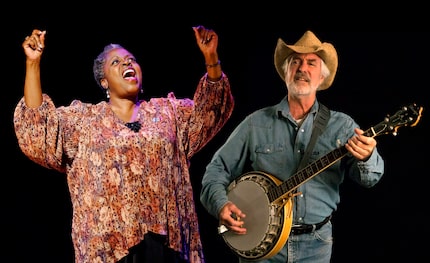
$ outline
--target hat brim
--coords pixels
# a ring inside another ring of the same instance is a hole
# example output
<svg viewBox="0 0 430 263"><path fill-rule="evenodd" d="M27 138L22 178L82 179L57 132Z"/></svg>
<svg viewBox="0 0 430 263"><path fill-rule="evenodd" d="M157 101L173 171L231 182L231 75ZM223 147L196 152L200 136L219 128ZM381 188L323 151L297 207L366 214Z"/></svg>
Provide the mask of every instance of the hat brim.
<svg viewBox="0 0 430 263"><path fill-rule="evenodd" d="M274 57L274 61L275 67L282 80L285 81L285 75L282 68L283 65L288 56L295 52L296 53L314 53L318 55L325 63L330 71L330 75L327 77L325 79L318 89L319 90L324 90L330 87L334 80L337 71L338 63L338 58L337 53L333 45L329 43L323 43L319 46L313 47L305 46L287 45L283 40L279 38L277 44L275 51Z"/></svg>

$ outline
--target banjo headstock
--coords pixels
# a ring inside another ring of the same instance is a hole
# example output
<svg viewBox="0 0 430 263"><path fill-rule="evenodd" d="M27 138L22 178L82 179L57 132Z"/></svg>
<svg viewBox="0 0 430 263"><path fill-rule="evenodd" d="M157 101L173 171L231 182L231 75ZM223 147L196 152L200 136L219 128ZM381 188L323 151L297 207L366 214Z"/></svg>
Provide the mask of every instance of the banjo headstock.
<svg viewBox="0 0 430 263"><path fill-rule="evenodd" d="M390 134L397 135L398 128L407 126L412 127L416 126L420 120L422 115L423 107L417 105L414 103L409 105L401 107L397 112L392 115L387 115L383 121L376 125L365 131L365 135L373 137L383 134Z"/></svg>

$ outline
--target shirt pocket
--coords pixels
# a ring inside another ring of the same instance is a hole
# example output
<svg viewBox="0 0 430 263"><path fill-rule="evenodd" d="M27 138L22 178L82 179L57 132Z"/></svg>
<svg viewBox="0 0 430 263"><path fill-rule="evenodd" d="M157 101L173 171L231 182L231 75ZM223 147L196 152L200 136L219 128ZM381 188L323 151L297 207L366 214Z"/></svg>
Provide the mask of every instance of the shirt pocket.
<svg viewBox="0 0 430 263"><path fill-rule="evenodd" d="M280 167L287 162L287 158L285 149L285 145L279 144L263 144L257 146L255 150L256 158L255 160L256 168L262 168L267 171L268 170L276 170Z"/></svg>

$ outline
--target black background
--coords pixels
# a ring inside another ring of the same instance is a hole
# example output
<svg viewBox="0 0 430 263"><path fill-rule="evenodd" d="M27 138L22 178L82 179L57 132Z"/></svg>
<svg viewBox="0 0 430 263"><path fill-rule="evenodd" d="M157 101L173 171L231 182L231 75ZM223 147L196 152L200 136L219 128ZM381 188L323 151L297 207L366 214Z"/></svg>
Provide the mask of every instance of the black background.
<svg viewBox="0 0 430 263"><path fill-rule="evenodd" d="M32 163L19 150L13 130L13 109L22 95L25 59L21 46L25 36L30 34L33 28L47 30L46 48L42 60L42 87L58 105L65 105L76 99L95 103L104 99L105 94L97 87L92 75L92 62L106 44L113 42L119 43L135 54L144 71L144 98L163 96L173 90L177 97L191 97L199 79L205 72L204 60L195 42L192 26L201 24L216 31L219 36L219 55L224 72L229 76L236 102L234 114L221 132L200 152L191 160L191 172L197 200L204 168L217 148L222 144L233 129L247 114L261 107L277 103L285 95L286 89L273 66L273 55L278 37L291 44L298 40L306 30L311 29L321 40L333 43L339 54L339 67L333 86L318 94L320 101L332 109L348 113L365 129L382 121L387 114L393 114L402 106L416 103L424 107L423 115L416 127L400 127L397 137L389 134L378 137L378 148L386 163L385 174L380 183L370 189L363 189L346 180L342 187L341 205L334 215L334 243L333 262L403 262L414 262L427 257L428 238L429 234L427 204L428 199L427 178L429 173L426 169L429 124L427 115L429 73L428 32L398 32L398 30L420 28L419 13L412 14L413 22L404 18L408 10L382 19L376 10L361 12L355 16L350 15L350 9L331 15L322 11L310 13L307 8L282 8L277 5L251 6L235 11L220 3L206 6L185 6L166 4L161 8L142 8L124 3L109 4L107 9L90 10L84 5L41 6L37 3L3 10L9 16L2 18L3 29L2 44L3 50L1 110L2 188L2 200L3 244L1 248L4 262L73 262L73 249L70 236L71 206L65 176ZM237 261L216 231L217 222L196 202L207 263ZM406 26L405 21L417 26Z"/></svg>

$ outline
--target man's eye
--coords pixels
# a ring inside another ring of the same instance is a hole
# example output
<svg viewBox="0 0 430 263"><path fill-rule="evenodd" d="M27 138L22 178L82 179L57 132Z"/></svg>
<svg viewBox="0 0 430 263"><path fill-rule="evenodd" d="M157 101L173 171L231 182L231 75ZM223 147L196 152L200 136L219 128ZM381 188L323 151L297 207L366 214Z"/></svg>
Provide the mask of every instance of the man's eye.
<svg viewBox="0 0 430 263"><path fill-rule="evenodd" d="M120 60L116 59L112 61L112 65L115 65L119 63L119 61Z"/></svg>

